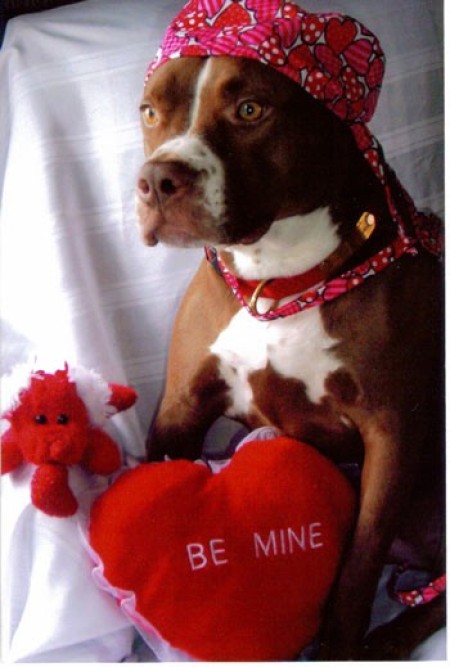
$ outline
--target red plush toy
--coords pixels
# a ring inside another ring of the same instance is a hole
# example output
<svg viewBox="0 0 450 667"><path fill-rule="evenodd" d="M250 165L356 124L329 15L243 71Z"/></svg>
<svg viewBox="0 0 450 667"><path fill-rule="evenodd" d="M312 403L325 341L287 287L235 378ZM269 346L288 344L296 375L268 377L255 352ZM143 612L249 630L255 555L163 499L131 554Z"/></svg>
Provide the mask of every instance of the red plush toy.
<svg viewBox="0 0 450 667"><path fill-rule="evenodd" d="M133 405L137 399L136 391L126 386L106 383L97 373L78 367L70 367L66 364L64 370L48 373L41 370L29 374L25 385L20 388L11 407L1 415L10 425L2 437L1 459L1 474L13 471L26 462L37 465L31 481L31 500L36 507L50 516L65 517L73 515L78 507L78 503L69 485L68 467L77 464L93 474L108 475L118 470L121 464L121 457L118 447L102 427L108 417Z"/></svg>

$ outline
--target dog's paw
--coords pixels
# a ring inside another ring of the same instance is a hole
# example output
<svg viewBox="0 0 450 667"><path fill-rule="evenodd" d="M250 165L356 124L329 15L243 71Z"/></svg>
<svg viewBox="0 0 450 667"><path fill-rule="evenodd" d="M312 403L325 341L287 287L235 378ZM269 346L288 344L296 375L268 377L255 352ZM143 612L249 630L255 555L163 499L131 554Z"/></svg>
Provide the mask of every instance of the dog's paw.
<svg viewBox="0 0 450 667"><path fill-rule="evenodd" d="M317 653L314 657L314 660L319 661L334 662L351 661L359 659L360 647L356 646L345 641L321 640L319 646Z"/></svg>
<svg viewBox="0 0 450 667"><path fill-rule="evenodd" d="M390 623L377 628L368 635L364 642L359 659L370 661L400 661L407 660L411 653L412 648L409 642L403 637L401 632L396 632Z"/></svg>

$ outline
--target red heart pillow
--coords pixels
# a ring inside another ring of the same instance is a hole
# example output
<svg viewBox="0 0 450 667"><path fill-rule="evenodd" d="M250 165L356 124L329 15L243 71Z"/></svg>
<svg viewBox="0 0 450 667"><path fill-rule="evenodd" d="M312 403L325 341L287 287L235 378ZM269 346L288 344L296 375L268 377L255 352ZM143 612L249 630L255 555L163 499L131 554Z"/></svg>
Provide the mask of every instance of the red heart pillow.
<svg viewBox="0 0 450 667"><path fill-rule="evenodd" d="M183 460L143 465L125 473L94 504L91 515L90 542L103 564L104 576L120 599L125 591L134 592L137 616L147 629L149 624L173 646L200 660L253 661L293 659L313 639L319 629L325 602L336 573L342 549L352 523L355 504L352 489L338 469L314 449L289 438L280 437L269 441L251 442L238 450L227 467L214 474L205 466Z"/></svg>

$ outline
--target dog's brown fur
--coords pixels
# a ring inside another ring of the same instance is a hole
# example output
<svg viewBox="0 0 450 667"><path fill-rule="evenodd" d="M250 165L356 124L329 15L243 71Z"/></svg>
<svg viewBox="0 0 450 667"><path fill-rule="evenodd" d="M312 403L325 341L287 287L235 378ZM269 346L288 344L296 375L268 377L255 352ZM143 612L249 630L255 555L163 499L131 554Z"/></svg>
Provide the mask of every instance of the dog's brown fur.
<svg viewBox="0 0 450 667"><path fill-rule="evenodd" d="M440 601L419 612L409 611L403 620L364 639L378 580L394 538L400 536L420 543L430 507L443 502L442 405L442 276L440 263L423 251L417 257L405 256L380 274L332 302L319 307L326 333L339 341L335 350L343 364L325 379L325 396L319 404L310 401L301 381L278 376L270 366L248 378L253 391L252 409L240 419L251 428L270 423L289 435L311 443L335 461L359 460L362 464L360 510L352 539L332 598L323 635L322 658L404 658L424 634L403 628L402 622L426 629L426 634L438 628L444 620ZM357 148L349 128L294 83L256 62L217 57L209 84L203 88L194 128L189 126L189 110L202 60L190 58L168 63L155 73L146 86L144 102L159 110L159 120L155 128L144 127L146 153L150 158L141 177L139 210L143 237L151 244L166 239L166 226L182 224L204 243L231 245L261 237L274 220L328 206L341 238L346 238L363 211L373 212L377 220L377 232L340 270L357 265L391 241L395 233L386 203L384 190ZM149 441L150 458L198 456L208 427L229 407L228 387L218 372L218 361L208 348L240 308L238 303L212 266L203 261L189 288L176 320L170 352L165 393ZM169 138L187 132L199 134L224 165L227 185L227 221L217 229L195 202L195 174L182 175L175 155L152 164L151 153ZM264 121L249 128L230 116L239 99L260 99L271 108ZM420 564L440 575L443 552L421 546ZM162 169L165 178L174 183L173 192L159 192L155 172Z"/></svg>

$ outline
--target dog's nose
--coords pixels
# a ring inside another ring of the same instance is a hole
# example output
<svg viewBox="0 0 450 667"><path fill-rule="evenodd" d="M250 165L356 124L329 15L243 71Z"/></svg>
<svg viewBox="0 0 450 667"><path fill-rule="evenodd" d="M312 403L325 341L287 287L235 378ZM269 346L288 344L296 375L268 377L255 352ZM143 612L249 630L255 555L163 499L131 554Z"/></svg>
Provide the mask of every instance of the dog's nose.
<svg viewBox="0 0 450 667"><path fill-rule="evenodd" d="M163 204L168 200L177 196L185 193L191 189L198 175L192 168L181 162L174 161L160 162L157 161L153 162L148 162L143 165L139 173L137 187L138 194L144 202L150 203L155 196L159 203Z"/></svg>

